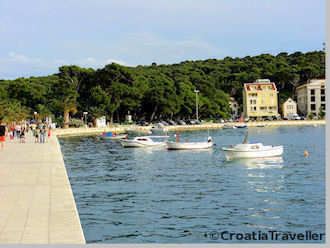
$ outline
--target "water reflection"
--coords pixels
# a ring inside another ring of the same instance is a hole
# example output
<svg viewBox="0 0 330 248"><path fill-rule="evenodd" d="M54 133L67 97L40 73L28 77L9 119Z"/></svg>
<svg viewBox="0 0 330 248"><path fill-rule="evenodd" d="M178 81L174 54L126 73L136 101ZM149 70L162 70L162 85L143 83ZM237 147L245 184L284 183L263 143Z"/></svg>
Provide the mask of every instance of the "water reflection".
<svg viewBox="0 0 330 248"><path fill-rule="evenodd" d="M271 168L282 168L283 166L284 161L282 157L269 157L265 158L258 158L242 159L238 162L248 167L248 169L253 169L260 168L258 169Z"/></svg>

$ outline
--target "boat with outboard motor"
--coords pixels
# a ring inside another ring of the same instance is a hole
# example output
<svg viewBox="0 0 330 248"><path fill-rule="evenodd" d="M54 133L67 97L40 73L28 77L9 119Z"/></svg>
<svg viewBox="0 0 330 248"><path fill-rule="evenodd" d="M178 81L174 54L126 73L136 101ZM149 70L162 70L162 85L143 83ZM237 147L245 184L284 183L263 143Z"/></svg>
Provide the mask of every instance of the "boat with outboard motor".
<svg viewBox="0 0 330 248"><path fill-rule="evenodd" d="M166 142L164 141L156 141L153 139L166 139L170 136L141 136L137 137L133 138L135 139L120 140L120 142L123 147L130 148L149 147L159 147L166 146Z"/></svg>
<svg viewBox="0 0 330 248"><path fill-rule="evenodd" d="M166 142L167 148L169 150L182 150L201 149L207 149L212 147L213 146L213 142L212 137L209 136L206 142L179 142L178 134L176 134L176 141L170 141Z"/></svg>
<svg viewBox="0 0 330 248"><path fill-rule="evenodd" d="M234 146L224 147L221 149L224 151L226 159L229 160L239 158L263 158L268 157L281 156L283 153L283 146L278 146L266 145L266 146L261 143L248 143L248 142L247 138L248 137L247 133L242 144L238 144Z"/></svg>

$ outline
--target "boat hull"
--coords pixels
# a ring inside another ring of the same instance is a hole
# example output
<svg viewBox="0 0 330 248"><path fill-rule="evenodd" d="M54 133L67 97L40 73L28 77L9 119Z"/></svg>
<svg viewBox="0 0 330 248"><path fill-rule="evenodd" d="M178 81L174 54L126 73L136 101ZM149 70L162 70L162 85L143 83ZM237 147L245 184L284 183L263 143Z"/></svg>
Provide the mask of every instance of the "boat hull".
<svg viewBox="0 0 330 248"><path fill-rule="evenodd" d="M133 148L150 147L161 147L166 145L166 143L164 142L151 142L153 143L147 142L142 142L131 140L121 140L120 142L123 147L128 148Z"/></svg>
<svg viewBox="0 0 330 248"><path fill-rule="evenodd" d="M102 136L103 140L104 139L116 140L127 139L128 135L126 133L125 135L121 135L111 136Z"/></svg>
<svg viewBox="0 0 330 248"><path fill-rule="evenodd" d="M229 159L244 158L259 158L272 157L281 156L283 153L283 146L277 146L266 149L255 151L246 150L248 151L240 150L236 150L229 148L223 148L223 150L225 154L226 159L231 160Z"/></svg>
<svg viewBox="0 0 330 248"><path fill-rule="evenodd" d="M183 143L177 142L168 142L166 143L168 151L169 150L183 150L200 149L208 149L212 147L213 146L213 142L181 142Z"/></svg>

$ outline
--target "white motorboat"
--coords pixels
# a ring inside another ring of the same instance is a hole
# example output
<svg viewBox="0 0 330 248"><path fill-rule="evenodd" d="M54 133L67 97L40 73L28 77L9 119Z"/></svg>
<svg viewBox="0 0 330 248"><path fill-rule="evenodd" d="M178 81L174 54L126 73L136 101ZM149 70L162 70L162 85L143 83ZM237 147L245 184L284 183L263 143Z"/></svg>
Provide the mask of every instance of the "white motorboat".
<svg viewBox="0 0 330 248"><path fill-rule="evenodd" d="M269 145L265 146L261 143L248 143L247 140L247 134L242 144L238 144L234 146L227 147L223 147L222 150L224 151L226 159L228 160L240 158L259 158L272 157L281 156L283 153L283 146L275 146Z"/></svg>
<svg viewBox="0 0 330 248"><path fill-rule="evenodd" d="M169 150L182 150L199 149L207 149L212 147L213 146L213 142L211 137L208 137L208 140L205 142L166 142L168 151Z"/></svg>
<svg viewBox="0 0 330 248"><path fill-rule="evenodd" d="M223 127L223 129L235 129L238 128L234 125L224 124Z"/></svg>
<svg viewBox="0 0 330 248"><path fill-rule="evenodd" d="M237 128L247 128L247 125L243 123L244 124L238 124L233 127Z"/></svg>
<svg viewBox="0 0 330 248"><path fill-rule="evenodd" d="M154 141L153 139L161 138L162 139L170 137L168 136L141 136L139 137L135 137L134 139L130 140L120 140L120 142L123 147L130 148L149 147L157 147L166 146L166 142L164 141Z"/></svg>
<svg viewBox="0 0 330 248"><path fill-rule="evenodd" d="M151 131L153 134L162 133L167 132L167 128L161 123L156 124L158 125L152 126Z"/></svg>

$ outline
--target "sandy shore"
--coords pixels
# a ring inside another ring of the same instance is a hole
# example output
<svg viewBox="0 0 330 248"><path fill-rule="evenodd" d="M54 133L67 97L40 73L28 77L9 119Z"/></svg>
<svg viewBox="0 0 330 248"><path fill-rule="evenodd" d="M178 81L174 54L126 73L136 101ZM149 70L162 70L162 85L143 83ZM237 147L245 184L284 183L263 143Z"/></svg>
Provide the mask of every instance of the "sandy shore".
<svg viewBox="0 0 330 248"><path fill-rule="evenodd" d="M152 126L148 126L126 125L118 125L116 126L112 126L105 128L78 128L58 129L54 130L54 134L58 136L72 136L95 135L100 134L104 132L110 132L123 133L131 131L136 132L147 134L152 128ZM247 126L251 127L256 126L260 126L262 125L266 127L269 126L287 126L310 125L325 125L327 121L323 120L304 120L300 121L275 121L253 122L246 122ZM224 124L222 123L205 123L198 125L189 125L167 126L164 131L187 131L215 129L219 129L223 128ZM228 125L237 125L241 124L236 122L234 123L225 123Z"/></svg>

